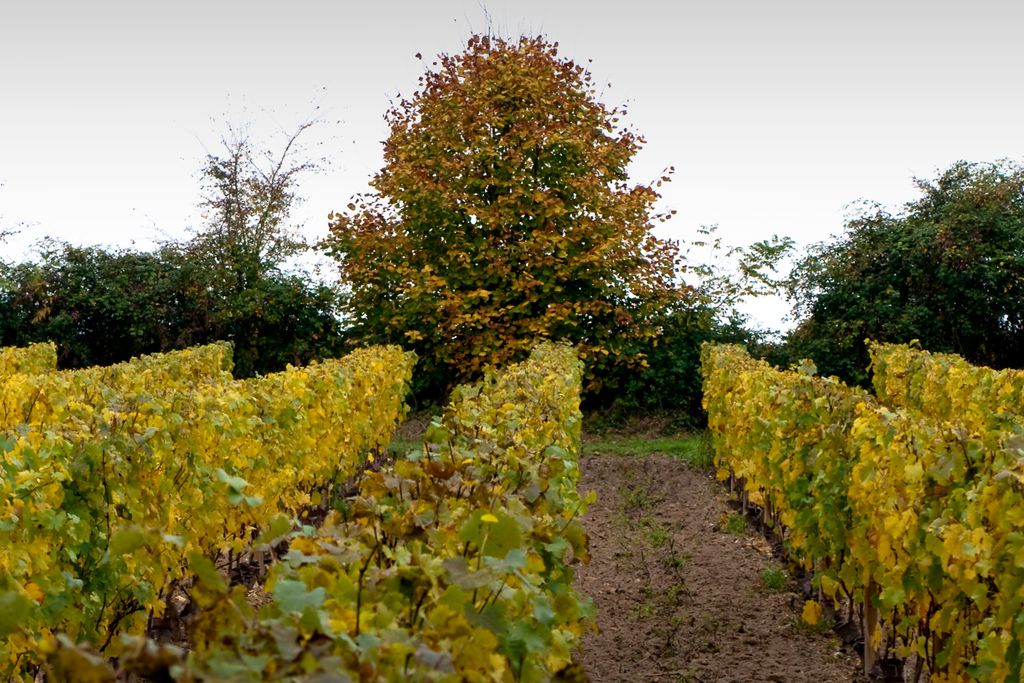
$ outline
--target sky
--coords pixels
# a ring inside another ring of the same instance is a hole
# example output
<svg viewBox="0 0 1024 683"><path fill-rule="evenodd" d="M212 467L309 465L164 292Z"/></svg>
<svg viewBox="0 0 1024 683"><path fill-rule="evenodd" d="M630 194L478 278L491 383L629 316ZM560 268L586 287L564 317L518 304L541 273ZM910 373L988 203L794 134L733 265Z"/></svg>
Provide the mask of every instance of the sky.
<svg viewBox="0 0 1024 683"><path fill-rule="evenodd" d="M489 29L507 35L542 33L560 45L560 54L590 68L602 103L628 106L627 122L647 139L630 172L636 182L650 182L674 166L673 182L663 187L662 208L679 212L656 232L669 239L694 240L699 226L716 225L725 243L742 245L778 234L791 236L801 247L839 234L858 199L895 207L915 198L914 177L931 178L957 160L1024 159L1023 3L1019 0L749 1L470 0L352 2L239 0L156 2L0 0L0 225L21 225L20 233L0 246L0 259L25 258L45 235L83 245L149 248L162 239L182 238L200 224L198 172L206 152L215 151L227 124L248 125L251 135L271 147L310 116L323 121L303 139L331 164L299 184L305 201L292 216L310 240L325 236L329 212L343 208L381 166L388 104L411 93L435 54L460 52L470 34ZM756 325L778 329L791 325L784 300L751 301L744 308Z"/></svg>

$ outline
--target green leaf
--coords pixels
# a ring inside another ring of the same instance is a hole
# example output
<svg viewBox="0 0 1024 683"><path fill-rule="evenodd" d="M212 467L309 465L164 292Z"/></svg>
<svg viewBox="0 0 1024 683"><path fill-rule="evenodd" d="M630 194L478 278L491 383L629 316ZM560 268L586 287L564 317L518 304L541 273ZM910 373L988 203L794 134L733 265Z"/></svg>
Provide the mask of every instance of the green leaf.
<svg viewBox="0 0 1024 683"><path fill-rule="evenodd" d="M477 510L465 522L459 532L460 541L472 543L482 548L483 554L504 559L510 550L522 547L522 534L518 524L514 518L502 512L492 513L486 510ZM496 522L482 521L487 514L497 518Z"/></svg>
<svg viewBox="0 0 1024 683"><path fill-rule="evenodd" d="M495 578L489 571L472 571L464 557L452 557L443 561L443 565L448 573L448 582L462 590L470 591L489 586Z"/></svg>
<svg viewBox="0 0 1024 683"><path fill-rule="evenodd" d="M891 609L895 606L901 604L907 598L904 589L900 586L893 585L885 587L879 594L879 598L880 608L885 609Z"/></svg>
<svg viewBox="0 0 1024 683"><path fill-rule="evenodd" d="M500 635L508 631L509 623L505 612L505 608L503 604L498 601L487 606L482 612L478 613L472 608L472 604L465 604L464 613L467 619L473 624L484 627L496 634Z"/></svg>
<svg viewBox="0 0 1024 683"><path fill-rule="evenodd" d="M544 627L550 627L554 622L556 615L553 609L550 601L547 596L543 594L539 594L534 599L534 607L533 612L534 618L538 620Z"/></svg>
<svg viewBox="0 0 1024 683"><path fill-rule="evenodd" d="M286 515L282 514L277 514L271 521L269 525L262 535L255 541L256 545L268 545L292 532L294 528L294 523L292 519Z"/></svg>
<svg viewBox="0 0 1024 683"><path fill-rule="evenodd" d="M189 564L190 568L204 588L219 594L227 593L228 587L224 579L219 573L211 560L203 554L193 551L189 556Z"/></svg>
<svg viewBox="0 0 1024 683"><path fill-rule="evenodd" d="M244 479L240 477L228 475L223 469L218 468L215 473L218 480L228 485L229 488L234 492L239 493L248 486L248 482ZM233 505L238 503L232 502Z"/></svg>
<svg viewBox="0 0 1024 683"><path fill-rule="evenodd" d="M321 586L310 591L304 582L296 580L284 579L276 582L273 591L274 598L283 611L290 612L301 612L308 608L318 608L322 606L326 598L326 590Z"/></svg>
<svg viewBox="0 0 1024 683"><path fill-rule="evenodd" d="M147 531L137 526L132 526L115 531L111 537L109 543L109 551L112 556L118 556L130 553L148 544L151 537Z"/></svg>
<svg viewBox="0 0 1024 683"><path fill-rule="evenodd" d="M183 537L178 535L166 534L166 533L161 536L163 541L172 545L180 549L184 547L185 541Z"/></svg>
<svg viewBox="0 0 1024 683"><path fill-rule="evenodd" d="M0 637L6 637L27 622L35 603L22 592L15 590L8 590L0 594Z"/></svg>

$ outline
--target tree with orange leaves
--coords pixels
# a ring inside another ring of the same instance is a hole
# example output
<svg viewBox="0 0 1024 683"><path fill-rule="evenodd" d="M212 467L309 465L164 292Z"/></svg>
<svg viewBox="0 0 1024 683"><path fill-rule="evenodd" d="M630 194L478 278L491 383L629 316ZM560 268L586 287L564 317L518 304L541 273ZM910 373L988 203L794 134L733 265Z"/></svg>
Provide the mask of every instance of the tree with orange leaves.
<svg viewBox="0 0 1024 683"><path fill-rule="evenodd" d="M402 343L419 354L423 381L434 391L475 376L486 366L521 359L541 338L574 342L586 362L588 387L597 389L611 366L643 363L641 349L657 336L656 313L680 296L676 244L652 236L653 223L669 217L654 211L658 185L630 185L626 167L645 141L620 123L622 109L608 109L597 100L589 71L558 54L557 44L540 37L511 40L475 35L461 54L441 56L421 79L419 91L395 105L386 115L391 131L384 148L385 164L371 182L372 192L356 197L345 212L333 214L325 247L339 262L352 339L359 343Z"/></svg>

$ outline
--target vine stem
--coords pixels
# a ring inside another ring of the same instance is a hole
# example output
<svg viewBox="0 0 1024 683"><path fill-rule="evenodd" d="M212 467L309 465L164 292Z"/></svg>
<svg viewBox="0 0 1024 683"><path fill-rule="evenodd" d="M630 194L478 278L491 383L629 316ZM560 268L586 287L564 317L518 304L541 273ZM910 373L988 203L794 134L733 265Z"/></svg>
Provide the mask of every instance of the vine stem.
<svg viewBox="0 0 1024 683"><path fill-rule="evenodd" d="M380 547L379 541L374 547L361 568L359 573L357 594L356 617L355 634L357 637L360 633L361 610L362 602L363 581L365 574L376 553Z"/></svg>

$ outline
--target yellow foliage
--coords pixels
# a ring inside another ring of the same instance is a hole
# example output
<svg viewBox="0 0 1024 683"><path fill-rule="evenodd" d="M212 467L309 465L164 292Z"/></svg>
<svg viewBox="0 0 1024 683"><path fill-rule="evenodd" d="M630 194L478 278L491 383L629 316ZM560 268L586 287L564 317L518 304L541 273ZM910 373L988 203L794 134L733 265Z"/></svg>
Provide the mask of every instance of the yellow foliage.
<svg viewBox="0 0 1024 683"><path fill-rule="evenodd" d="M804 604L801 617L804 622L809 625L814 626L818 624L822 613L822 605L814 600L807 600Z"/></svg>
<svg viewBox="0 0 1024 683"><path fill-rule="evenodd" d="M296 516L338 479L352 475L369 452L384 446L405 409L404 400L415 357L395 347L372 347L344 357L240 382L230 378L230 345L220 344L139 359L118 366L36 375L16 374L0 381L0 511L7 512L0 530L0 571L10 580L22 583L28 596L50 608L31 611L20 629L30 636L44 628L60 630L77 640L92 639L112 628L130 632L140 620L112 621L118 617L108 605L116 595L134 595L143 615L150 609L158 618L165 606L160 593L188 574L187 556L195 551L212 557L223 551L243 552L281 514ZM0 646L0 666L24 653L8 643Z"/></svg>
<svg viewBox="0 0 1024 683"><path fill-rule="evenodd" d="M54 371L56 367L56 346L51 342L46 343L34 344L27 347L8 347L0 348L0 380L15 374L39 374Z"/></svg>
<svg viewBox="0 0 1024 683"><path fill-rule="evenodd" d="M705 399L720 473L737 477L784 521L788 551L805 566L815 568L824 594L836 596L840 588L860 602L867 592L906 652L917 652L925 642L941 642L943 650L926 652L936 680L1019 681L1024 655L1024 485L1024 427L1018 417L1024 372L977 369L954 357L928 353L904 346L871 345L875 385L882 403L833 379L815 377L808 370L780 371L751 358L739 347L706 346L703 352Z"/></svg>

